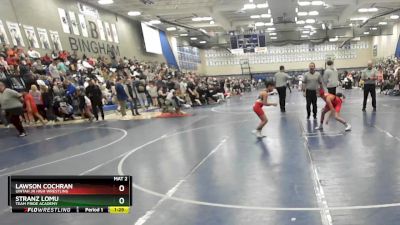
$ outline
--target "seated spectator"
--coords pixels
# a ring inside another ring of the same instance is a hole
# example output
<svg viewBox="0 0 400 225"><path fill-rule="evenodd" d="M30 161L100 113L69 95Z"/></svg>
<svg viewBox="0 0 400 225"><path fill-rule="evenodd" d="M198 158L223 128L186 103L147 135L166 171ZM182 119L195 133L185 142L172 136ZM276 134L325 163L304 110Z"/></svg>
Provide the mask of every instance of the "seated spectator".
<svg viewBox="0 0 400 225"><path fill-rule="evenodd" d="M32 47L29 47L29 51L28 49L27 54L30 60L34 61L41 58L41 57L40 53L35 50L32 49Z"/></svg>

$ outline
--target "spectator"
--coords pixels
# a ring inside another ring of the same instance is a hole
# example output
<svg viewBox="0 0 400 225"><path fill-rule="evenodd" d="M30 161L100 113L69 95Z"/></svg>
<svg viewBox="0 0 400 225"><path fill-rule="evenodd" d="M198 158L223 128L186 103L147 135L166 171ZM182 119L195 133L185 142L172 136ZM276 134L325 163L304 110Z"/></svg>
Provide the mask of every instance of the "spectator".
<svg viewBox="0 0 400 225"><path fill-rule="evenodd" d="M15 126L19 133L19 136L22 137L26 136L26 133L19 116L23 115L23 107L22 103L21 103L23 99L21 94L11 89L5 87L7 86L2 82L0 82L0 103L1 107L5 112L6 117L9 122Z"/></svg>
<svg viewBox="0 0 400 225"><path fill-rule="evenodd" d="M118 103L120 107L120 110L122 117L126 116L126 102L128 99L128 95L127 95L123 84L123 80L121 78L117 78L115 88L116 92L116 96Z"/></svg>
<svg viewBox="0 0 400 225"><path fill-rule="evenodd" d="M86 89L86 94L89 99L90 99L93 112L94 116L98 122L99 117L98 116L98 111L100 111L102 119L103 120L105 119L104 115L102 99L103 99L103 95L101 90L99 86L96 83L94 79L92 79L89 81L89 85Z"/></svg>

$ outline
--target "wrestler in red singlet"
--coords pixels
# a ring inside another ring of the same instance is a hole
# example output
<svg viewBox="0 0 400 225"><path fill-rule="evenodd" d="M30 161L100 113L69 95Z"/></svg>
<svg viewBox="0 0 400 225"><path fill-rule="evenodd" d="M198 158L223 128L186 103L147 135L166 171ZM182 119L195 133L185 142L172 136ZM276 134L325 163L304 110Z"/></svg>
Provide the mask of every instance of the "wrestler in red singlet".
<svg viewBox="0 0 400 225"><path fill-rule="evenodd" d="M319 92L320 96L326 103L325 107L322 111L321 116L320 126L319 126L314 129L319 130L323 130L323 124L326 112L331 112L330 116L334 116L336 120L340 122L347 128L345 128L346 132L351 130L351 125L344 120L344 119L340 117L340 113L343 101L344 98L345 100L345 96L341 93L338 93L335 95L329 93L325 93L323 89L321 88ZM328 119L326 123L328 124Z"/></svg>
<svg viewBox="0 0 400 225"><path fill-rule="evenodd" d="M259 138L266 137L260 133L265 125L266 125L268 121L264 112L262 108L264 105L267 106L277 106L277 104L275 103L269 103L268 100L268 93L273 91L275 86L274 83L270 82L266 82L266 89L260 92L259 96L255 103L253 107L253 111L257 114L261 121L259 125L253 133Z"/></svg>

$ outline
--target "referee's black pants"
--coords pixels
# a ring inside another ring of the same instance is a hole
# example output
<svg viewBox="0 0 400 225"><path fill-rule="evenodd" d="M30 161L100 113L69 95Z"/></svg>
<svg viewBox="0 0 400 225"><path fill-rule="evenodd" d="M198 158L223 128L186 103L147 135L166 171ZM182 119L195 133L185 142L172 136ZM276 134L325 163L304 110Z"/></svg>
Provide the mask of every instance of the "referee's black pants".
<svg viewBox="0 0 400 225"><path fill-rule="evenodd" d="M316 90L306 90L306 99L307 105L306 103L307 113L307 118L309 118L311 114L311 104L313 107L313 114L314 118L317 118L317 94Z"/></svg>
<svg viewBox="0 0 400 225"><path fill-rule="evenodd" d="M376 108L376 85L374 84L364 84L364 95L363 106L363 110L367 109L366 108L367 99L369 94L371 94L372 101L372 105L375 110Z"/></svg>
<svg viewBox="0 0 400 225"><path fill-rule="evenodd" d="M278 92L279 97L279 101L280 107L281 112L285 112L286 96L286 87L284 86L280 87L278 87L276 88Z"/></svg>

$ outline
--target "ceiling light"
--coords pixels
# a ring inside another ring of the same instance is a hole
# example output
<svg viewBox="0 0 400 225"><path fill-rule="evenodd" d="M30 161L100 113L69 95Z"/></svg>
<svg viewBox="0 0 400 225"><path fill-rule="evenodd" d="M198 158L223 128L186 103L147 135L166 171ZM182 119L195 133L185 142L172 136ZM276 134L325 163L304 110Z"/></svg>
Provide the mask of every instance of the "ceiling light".
<svg viewBox="0 0 400 225"><path fill-rule="evenodd" d="M301 38L309 38L309 36L307 35L301 35Z"/></svg>
<svg viewBox="0 0 400 225"><path fill-rule="evenodd" d="M191 37L190 40L197 40L199 38L195 37Z"/></svg>
<svg viewBox="0 0 400 225"><path fill-rule="evenodd" d="M128 12L128 15L131 16L137 16L141 15L141 12L135 11L132 11Z"/></svg>
<svg viewBox="0 0 400 225"><path fill-rule="evenodd" d="M306 16L309 14L306 12L298 12L298 16Z"/></svg>
<svg viewBox="0 0 400 225"><path fill-rule="evenodd" d="M214 25L216 23L213 21L214 20L210 21L210 25Z"/></svg>
<svg viewBox="0 0 400 225"><path fill-rule="evenodd" d="M323 1L313 1L312 0L311 5L316 6L320 6L325 4L325 2Z"/></svg>
<svg viewBox="0 0 400 225"><path fill-rule="evenodd" d="M357 12L363 13L368 12L368 9L366 8L361 8L357 10L359 11Z"/></svg>
<svg viewBox="0 0 400 225"><path fill-rule="evenodd" d="M372 12L376 12L380 9L376 8L362 8L358 9L358 12L363 13Z"/></svg>
<svg viewBox="0 0 400 225"><path fill-rule="evenodd" d="M338 37L337 36L334 38L329 38L330 43L331 42L335 42L338 41Z"/></svg>
<svg viewBox="0 0 400 225"><path fill-rule="evenodd" d="M295 22L299 21L298 20L297 16L296 18L295 16Z"/></svg>
<svg viewBox="0 0 400 225"><path fill-rule="evenodd" d="M310 25L307 25L303 27L306 29L314 29L314 27Z"/></svg>
<svg viewBox="0 0 400 225"><path fill-rule="evenodd" d="M251 4L244 4L243 10L244 8L244 10L251 9L255 9L257 6L255 4L249 3Z"/></svg>
<svg viewBox="0 0 400 225"><path fill-rule="evenodd" d="M301 25L305 24L305 21L304 20L300 20L295 23Z"/></svg>
<svg viewBox="0 0 400 225"><path fill-rule="evenodd" d="M373 27L369 29L375 31L379 29L377 27Z"/></svg>
<svg viewBox="0 0 400 225"><path fill-rule="evenodd" d="M269 14L261 14L261 18L271 18L271 15Z"/></svg>
<svg viewBox="0 0 400 225"><path fill-rule="evenodd" d="M176 31L176 27L169 27L165 29L168 31Z"/></svg>
<svg viewBox="0 0 400 225"><path fill-rule="evenodd" d="M298 5L303 6L307 6L311 5L311 2L309 1L298 1Z"/></svg>
<svg viewBox="0 0 400 225"><path fill-rule="evenodd" d="M185 33L184 34L180 34L181 37L185 37L189 35Z"/></svg>
<svg viewBox="0 0 400 225"><path fill-rule="evenodd" d="M274 36L278 34L277 33L269 33L270 36Z"/></svg>
<svg viewBox="0 0 400 225"><path fill-rule="evenodd" d="M326 26L323 22L322 27L322 29L325 30L326 28Z"/></svg>
<svg viewBox="0 0 400 225"><path fill-rule="evenodd" d="M157 24L161 24L161 21L159 20L152 20L148 22L152 25Z"/></svg>
<svg viewBox="0 0 400 225"><path fill-rule="evenodd" d="M206 44L208 42L204 41L201 41L198 43L202 44Z"/></svg>
<svg viewBox="0 0 400 225"><path fill-rule="evenodd" d="M353 23L350 23L349 26L352 27L353 27Z"/></svg>
<svg viewBox="0 0 400 225"><path fill-rule="evenodd" d="M260 8L268 8L268 3L267 2L262 4L257 4L257 6L255 7Z"/></svg>
<svg viewBox="0 0 400 225"><path fill-rule="evenodd" d="M311 32L309 30L305 30L301 32L304 34L309 34Z"/></svg>
<svg viewBox="0 0 400 225"><path fill-rule="evenodd" d="M366 32L365 30L364 35L369 35L371 33L367 31Z"/></svg>
<svg viewBox="0 0 400 225"><path fill-rule="evenodd" d="M313 24L317 21L314 19L308 19L307 18L306 23L311 24Z"/></svg>
<svg viewBox="0 0 400 225"><path fill-rule="evenodd" d="M390 19L396 20L397 19L399 19L399 15L392 15L391 14Z"/></svg>
<svg viewBox="0 0 400 225"><path fill-rule="evenodd" d="M274 25L273 22L269 22L271 23L264 23L264 26L273 26Z"/></svg>
<svg viewBox="0 0 400 225"><path fill-rule="evenodd" d="M307 14L311 16L315 16L319 15L319 12L317 11L311 11Z"/></svg>
<svg viewBox="0 0 400 225"><path fill-rule="evenodd" d="M257 22L256 21L255 26L264 26L264 22Z"/></svg>
<svg viewBox="0 0 400 225"><path fill-rule="evenodd" d="M366 17L356 17L354 18L350 18L350 21L365 21L369 19Z"/></svg>
<svg viewBox="0 0 400 225"><path fill-rule="evenodd" d="M276 37L270 37L270 39L276 40L278 38Z"/></svg>
<svg viewBox="0 0 400 225"><path fill-rule="evenodd" d="M387 25L387 22L379 22L379 25Z"/></svg>
<svg viewBox="0 0 400 225"><path fill-rule="evenodd" d="M251 16L250 17L250 18L255 19L259 19L260 17L260 15L253 15Z"/></svg>
<svg viewBox="0 0 400 225"><path fill-rule="evenodd" d="M300 12L299 11L298 7L295 8L296 13Z"/></svg>
<svg viewBox="0 0 400 225"><path fill-rule="evenodd" d="M98 3L98 4L103 5L107 5L112 4L115 2L112 0L99 0Z"/></svg>
<svg viewBox="0 0 400 225"><path fill-rule="evenodd" d="M277 29L273 27L271 27L266 29L269 31L275 31Z"/></svg>
<svg viewBox="0 0 400 225"><path fill-rule="evenodd" d="M192 18L192 21L196 22L203 21L210 21L214 18L210 17L196 17Z"/></svg>

